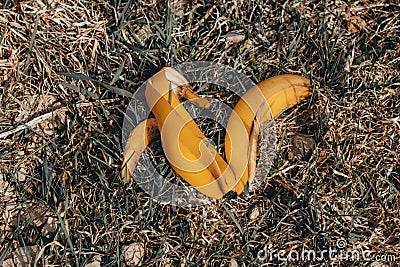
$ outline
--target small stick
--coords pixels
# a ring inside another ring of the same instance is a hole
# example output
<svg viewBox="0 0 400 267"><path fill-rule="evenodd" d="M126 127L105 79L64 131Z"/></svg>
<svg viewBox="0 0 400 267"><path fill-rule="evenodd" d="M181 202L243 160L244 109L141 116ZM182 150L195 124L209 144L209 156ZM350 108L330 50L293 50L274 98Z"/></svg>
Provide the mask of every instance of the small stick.
<svg viewBox="0 0 400 267"><path fill-rule="evenodd" d="M31 120L31 121L25 123L18 126L14 129L1 133L0 134L0 143L6 141L1 139L4 139L10 135L11 135L25 129L31 128L40 123L51 117L55 111L66 111L68 107L62 107L52 111L44 114ZM91 106L91 105L96 102L92 102L88 103L78 103L77 105L78 109L80 107L84 107ZM100 100L101 103L104 104L110 103L115 101L115 99L107 99L105 100Z"/></svg>

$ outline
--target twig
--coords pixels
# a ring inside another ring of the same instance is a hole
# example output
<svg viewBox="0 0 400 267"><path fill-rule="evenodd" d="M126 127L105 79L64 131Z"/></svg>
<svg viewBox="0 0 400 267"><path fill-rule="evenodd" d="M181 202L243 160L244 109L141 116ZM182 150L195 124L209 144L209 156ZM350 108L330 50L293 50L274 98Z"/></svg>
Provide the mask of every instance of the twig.
<svg viewBox="0 0 400 267"><path fill-rule="evenodd" d="M51 117L52 117L53 113L57 111L62 112L67 110L67 107L60 107L60 108L44 114L38 117L37 117L26 123L22 124L11 130L1 133L0 134L0 142L4 142L6 140L1 140L6 138L10 135L14 134L22 130L29 129ZM84 107L91 106L93 103L97 103L95 102L92 102L88 103L78 103L77 105L78 109L80 107ZM107 99L105 100L100 100L101 103L104 104L110 103L115 101L115 99Z"/></svg>

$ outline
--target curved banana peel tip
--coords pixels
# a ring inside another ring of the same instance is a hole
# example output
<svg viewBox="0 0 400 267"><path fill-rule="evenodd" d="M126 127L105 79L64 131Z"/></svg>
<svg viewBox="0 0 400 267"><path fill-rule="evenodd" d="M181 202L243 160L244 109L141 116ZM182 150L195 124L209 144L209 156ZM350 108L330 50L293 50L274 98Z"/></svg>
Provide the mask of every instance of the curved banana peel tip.
<svg viewBox="0 0 400 267"><path fill-rule="evenodd" d="M153 139L157 138L159 136L158 125L156 118L150 118L138 124L130 134L126 142L123 154L123 159L122 163L121 176L124 182L131 182L131 176L137 164L142 153Z"/></svg>

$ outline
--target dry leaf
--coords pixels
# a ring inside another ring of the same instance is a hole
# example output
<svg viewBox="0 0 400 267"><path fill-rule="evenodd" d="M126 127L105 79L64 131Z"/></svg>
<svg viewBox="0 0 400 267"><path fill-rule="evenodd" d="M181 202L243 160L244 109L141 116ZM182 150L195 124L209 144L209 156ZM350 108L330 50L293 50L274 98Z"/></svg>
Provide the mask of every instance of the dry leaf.
<svg viewBox="0 0 400 267"><path fill-rule="evenodd" d="M389 265L384 263L385 262L380 261L376 261L374 262L369 266L374 267L389 267Z"/></svg>
<svg viewBox="0 0 400 267"><path fill-rule="evenodd" d="M6 205L3 207L0 206L0 220L2 220L2 223L0 225L0 230L3 231L8 231L10 230L10 226L18 211L16 205ZM0 174L0 202L3 203L13 203L14 200L15 202L15 196L14 187L11 186L5 179L5 178L1 172Z"/></svg>
<svg viewBox="0 0 400 267"><path fill-rule="evenodd" d="M242 42L245 38L246 37L243 33L233 32L229 32L226 36L226 41L229 43L238 43Z"/></svg>
<svg viewBox="0 0 400 267"><path fill-rule="evenodd" d="M10 259L8 259L4 261L3 262L2 267L13 267L15 266L13 261L10 257Z"/></svg>
<svg viewBox="0 0 400 267"><path fill-rule="evenodd" d="M32 222L38 227L39 227L45 224L47 220L47 212L49 209L49 207L42 203L37 203L27 208L25 212L21 215L21 220L31 221Z"/></svg>
<svg viewBox="0 0 400 267"><path fill-rule="evenodd" d="M86 264L85 267L101 267L101 262L97 261L93 261L93 262Z"/></svg>
<svg viewBox="0 0 400 267"><path fill-rule="evenodd" d="M26 165L23 163L22 163L18 165L18 167L16 176L18 180L18 181L23 182L26 180L26 176L28 173L28 171Z"/></svg>
<svg viewBox="0 0 400 267"><path fill-rule="evenodd" d="M7 184L4 178L2 173L0 172L0 195L3 195L5 192L7 185ZM0 170L1 171L1 168Z"/></svg>
<svg viewBox="0 0 400 267"><path fill-rule="evenodd" d="M174 0L171 5L172 10L174 11L176 15L180 17L184 16L185 12L185 11L187 8L188 2L187 4L186 0Z"/></svg>
<svg viewBox="0 0 400 267"><path fill-rule="evenodd" d="M101 255L96 255L93 257L93 261L92 262L85 265L85 267L100 267L101 265Z"/></svg>
<svg viewBox="0 0 400 267"><path fill-rule="evenodd" d="M351 33L355 33L360 31L364 29L366 29L367 24L366 23L361 17L357 16L348 16L344 18L344 20L346 23L347 31L349 31Z"/></svg>
<svg viewBox="0 0 400 267"><path fill-rule="evenodd" d="M29 266L34 262L36 255L36 254L39 250L38 246L34 246L20 247L15 249L12 253L14 260L15 266L20 267L24 267Z"/></svg>
<svg viewBox="0 0 400 267"><path fill-rule="evenodd" d="M252 208L249 214L249 218L250 220L254 220L259 217L260 213L260 207L256 206Z"/></svg>
<svg viewBox="0 0 400 267"><path fill-rule="evenodd" d="M122 251L126 264L129 266L135 266L139 265L142 261L144 254L144 247L142 243L138 242L122 247Z"/></svg>
<svg viewBox="0 0 400 267"><path fill-rule="evenodd" d="M47 221L42 230L42 235L48 237L50 236L50 234L54 233L58 230L58 226L57 224L58 220L56 218L52 217L48 217Z"/></svg>
<svg viewBox="0 0 400 267"><path fill-rule="evenodd" d="M239 266L237 262L234 258L232 258L230 263L230 267L238 267Z"/></svg>
<svg viewBox="0 0 400 267"><path fill-rule="evenodd" d="M290 147L288 153L288 159L290 160L301 159L305 158L306 159L310 158L315 148L316 143L314 137L310 135L296 134L290 138Z"/></svg>

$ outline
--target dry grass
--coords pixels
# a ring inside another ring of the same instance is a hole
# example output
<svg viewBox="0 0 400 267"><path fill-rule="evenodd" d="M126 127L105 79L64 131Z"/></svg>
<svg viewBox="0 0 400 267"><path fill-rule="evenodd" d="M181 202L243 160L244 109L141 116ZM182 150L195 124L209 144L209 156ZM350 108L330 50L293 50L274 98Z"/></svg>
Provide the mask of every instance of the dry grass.
<svg viewBox="0 0 400 267"><path fill-rule="evenodd" d="M398 266L400 255L400 114L400 6L389 1L326 2L312 1L262 2L229 0L217 5L211 3L176 1L167 5L153 1L147 4L134 1L75 1L67 0L25 1L5 0L0 5L0 185L0 263L17 263L21 248L28 247L36 253L41 250L37 265L83 266L97 258L105 266L129 265L123 257L126 244L141 244L144 248L141 266L210 266L258 266L264 263L257 259L257 253L270 243L277 250L303 249L324 250L339 239L347 240L347 248L372 250L374 254L391 254L397 256L397 262L384 261L377 263L358 261L331 262L327 259L316 262L280 262L275 258L270 265L301 266L339 265L344 266ZM215 61L234 67L257 82L279 73L299 73L313 79L314 96L278 119L279 146L272 170L263 187L249 195L194 209L161 206L154 202L134 184L123 186L118 177L122 151L120 143L123 114L130 96L140 84L164 66L195 60ZM315 141L315 150L309 155L302 156L292 147L299 135Z"/></svg>

